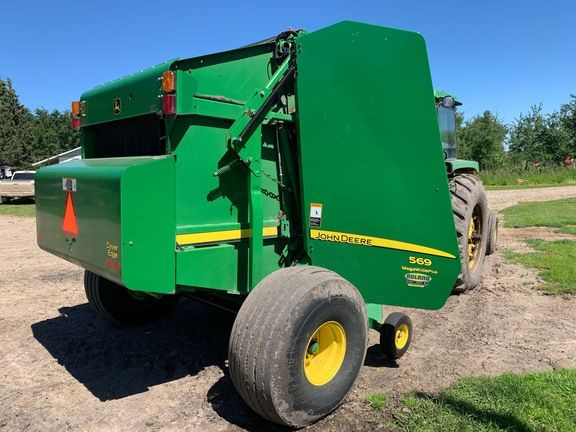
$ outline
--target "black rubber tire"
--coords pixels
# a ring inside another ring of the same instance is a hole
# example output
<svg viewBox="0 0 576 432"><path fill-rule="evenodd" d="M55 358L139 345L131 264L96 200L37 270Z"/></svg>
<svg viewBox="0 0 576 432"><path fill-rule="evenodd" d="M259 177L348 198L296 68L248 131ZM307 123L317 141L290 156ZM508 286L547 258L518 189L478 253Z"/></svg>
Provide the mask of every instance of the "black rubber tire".
<svg viewBox="0 0 576 432"><path fill-rule="evenodd" d="M0 200L1 204L7 204L9 202L9 198L5 197L0 197Z"/></svg>
<svg viewBox="0 0 576 432"><path fill-rule="evenodd" d="M406 314L398 312L394 312L387 317L380 329L380 345L384 354L389 358L394 359L399 359L405 354L409 347L412 339L413 329L411 319ZM402 324L406 324L408 328L408 339L403 347L399 348L396 343L396 332Z"/></svg>
<svg viewBox="0 0 576 432"><path fill-rule="evenodd" d="M451 198L462 268L457 280L453 288L452 292L458 294L474 288L481 282L483 267L488 235L488 210L486 194L482 182L476 176L469 174L460 174L451 179L450 184ZM472 217L475 208L478 208L481 213L479 222L481 223L480 240L480 247L476 258L477 262L473 269L469 269L468 242L468 231Z"/></svg>
<svg viewBox="0 0 576 432"><path fill-rule="evenodd" d="M497 251L497 247L498 236L499 222L499 218L497 213L493 211L490 211L488 217L488 238L486 250L486 255L490 255Z"/></svg>
<svg viewBox="0 0 576 432"><path fill-rule="evenodd" d="M355 385L366 355L367 333L367 319L364 301L356 288L334 272L314 266L302 266L278 270L262 280L249 295L239 311L232 330L229 346L229 365L231 379L244 401L261 416L276 423L293 427L301 427L312 423L327 415L341 404ZM316 386L309 382L304 371L304 359L310 339L319 326L330 321L335 321L341 325L346 335L346 349L343 362L335 376L324 385Z"/></svg>
<svg viewBox="0 0 576 432"><path fill-rule="evenodd" d="M137 297L129 292L128 289L116 283L102 277L90 271L86 270L84 276L85 293L89 303L97 313L111 322L117 325L125 325L142 324L159 319L163 318L171 312L179 299L179 295L165 295L159 298L143 294Z"/></svg>

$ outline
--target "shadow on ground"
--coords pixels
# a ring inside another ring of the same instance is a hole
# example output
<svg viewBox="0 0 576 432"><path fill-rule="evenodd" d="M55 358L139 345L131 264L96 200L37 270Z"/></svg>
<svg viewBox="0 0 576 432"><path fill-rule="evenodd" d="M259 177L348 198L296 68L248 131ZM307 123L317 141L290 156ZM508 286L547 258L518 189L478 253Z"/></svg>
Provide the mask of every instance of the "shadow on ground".
<svg viewBox="0 0 576 432"><path fill-rule="evenodd" d="M383 353L381 348L379 344L374 344L367 349L366 358L365 356L364 366L371 367L382 368L380 367L393 368L398 368L399 366L396 360L386 357Z"/></svg>
<svg viewBox="0 0 576 432"><path fill-rule="evenodd" d="M243 401L235 389L226 370L226 374L213 385L208 392L207 399L216 413L225 420L242 428L253 432L282 431L293 431L294 429L281 426L267 421L255 414Z"/></svg>
<svg viewBox="0 0 576 432"><path fill-rule="evenodd" d="M234 315L183 298L169 317L163 320L143 326L124 328L114 327L93 312L88 303L59 309L60 316L33 324L32 329L34 336L66 370L81 383L95 396L102 401L118 399L146 391L149 387L181 378L188 375L194 375L209 366L217 366L224 370L229 336Z"/></svg>
<svg viewBox="0 0 576 432"><path fill-rule="evenodd" d="M59 308L60 316L32 324L33 335L67 371L101 401L120 399L147 391L150 387L182 378L188 375L195 375L207 367L216 366L223 370L224 374L207 392L207 399L216 413L226 421L251 431L279 431L290 430L264 420L253 412L242 400L231 382L226 365L228 342L234 319L232 314L182 297L172 314L166 319L143 326L120 328L111 325L95 313L88 304ZM396 361L385 359L377 344L368 349L365 365L375 367L397 367Z"/></svg>
<svg viewBox="0 0 576 432"><path fill-rule="evenodd" d="M235 316L230 313L183 298L169 317L160 321L139 327L121 328L110 325L95 313L88 304L59 308L60 316L33 324L32 331L34 336L66 370L95 396L102 401L119 399L147 391L150 387L198 373L208 366L218 366L226 374L208 390L207 399L217 414L227 421L251 431L277 431L288 430L264 420L253 412L242 400L233 386L225 365L229 337Z"/></svg>

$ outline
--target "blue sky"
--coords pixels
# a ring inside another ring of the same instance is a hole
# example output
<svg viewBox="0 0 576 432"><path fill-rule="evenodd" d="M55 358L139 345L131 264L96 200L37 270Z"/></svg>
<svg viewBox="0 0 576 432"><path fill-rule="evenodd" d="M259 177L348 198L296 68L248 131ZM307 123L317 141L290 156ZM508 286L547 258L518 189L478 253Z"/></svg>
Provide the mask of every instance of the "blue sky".
<svg viewBox="0 0 576 432"><path fill-rule="evenodd" d="M572 0L548 0L544 2L507 0L389 1L385 0L313 1L153 1L21 1L4 2L0 8L3 16L0 32L0 77L12 79L23 104L31 108L64 109L84 91L102 83L175 57L188 57L237 47L278 33L289 27L314 30L345 19L416 31L426 37L434 86L453 92L464 102L463 110L468 118L489 108L508 122L535 103L542 102L547 112L557 109L560 104L568 101L570 93L576 93L576 2Z"/></svg>

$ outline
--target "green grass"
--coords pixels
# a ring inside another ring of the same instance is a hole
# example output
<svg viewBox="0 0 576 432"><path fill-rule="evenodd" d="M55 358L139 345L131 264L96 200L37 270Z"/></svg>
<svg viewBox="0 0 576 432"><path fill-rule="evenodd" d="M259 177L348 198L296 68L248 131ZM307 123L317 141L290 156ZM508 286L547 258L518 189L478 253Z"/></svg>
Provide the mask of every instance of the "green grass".
<svg viewBox="0 0 576 432"><path fill-rule="evenodd" d="M569 226L565 226L561 231L566 233L576 235L576 226L571 226L571 225Z"/></svg>
<svg viewBox="0 0 576 432"><path fill-rule="evenodd" d="M576 294L576 240L563 240L548 242L537 239L531 239L526 242L537 251L526 253L518 253L506 251L504 253L505 258L512 262L526 266L535 268L539 271L539 275L545 282L542 288L552 294Z"/></svg>
<svg viewBox="0 0 576 432"><path fill-rule="evenodd" d="M495 170L488 170L480 172L479 176L482 180L485 186L490 187L525 188L525 187L563 185L576 185L576 169L566 167L532 168L525 170L521 170L507 167Z"/></svg>
<svg viewBox="0 0 576 432"><path fill-rule="evenodd" d="M526 241L536 252L518 253L504 250L504 257L509 261L537 269L545 283L542 288L552 294L576 294L576 240L569 239L550 242L537 239L530 239ZM542 226L555 228L559 231L576 235L576 198L569 198L560 200L540 202L525 203L504 209L502 213L505 227L520 228L535 226Z"/></svg>
<svg viewBox="0 0 576 432"><path fill-rule="evenodd" d="M576 198L569 198L560 200L550 201L525 203L506 208L501 212L504 218L504 225L507 227L517 228L533 226L544 226L558 228L562 231L572 232L576 231Z"/></svg>
<svg viewBox="0 0 576 432"><path fill-rule="evenodd" d="M381 411L382 410L387 406L388 402L388 398L385 394L379 393L375 393L366 397L365 401L369 406L372 409L377 411Z"/></svg>
<svg viewBox="0 0 576 432"><path fill-rule="evenodd" d="M400 428L412 432L436 432L441 431L470 432L521 431L543 431L574 432L576 423L576 370L558 370L551 372L536 373L520 376L507 374L494 378L466 378L436 396L425 394L415 394L405 399L404 404L411 411L407 414L396 414L396 420Z"/></svg>
<svg viewBox="0 0 576 432"><path fill-rule="evenodd" d="M0 215L22 216L27 217L31 217L35 216L35 204L28 202L17 203L0 204Z"/></svg>

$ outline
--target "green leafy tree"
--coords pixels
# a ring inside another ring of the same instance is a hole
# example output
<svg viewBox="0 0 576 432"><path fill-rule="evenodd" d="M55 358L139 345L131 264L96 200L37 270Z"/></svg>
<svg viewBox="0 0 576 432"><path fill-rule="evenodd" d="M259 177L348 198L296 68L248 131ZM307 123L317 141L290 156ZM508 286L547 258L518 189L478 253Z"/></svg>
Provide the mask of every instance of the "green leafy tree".
<svg viewBox="0 0 576 432"><path fill-rule="evenodd" d="M21 104L10 79L0 79L0 165L8 165L17 168L22 168L27 166L32 160L32 135L31 130L33 121L33 117L28 109Z"/></svg>
<svg viewBox="0 0 576 432"><path fill-rule="evenodd" d="M567 135L567 153L569 153L564 156L575 157L576 155L576 95L570 95L571 99L570 102L561 105L559 112L559 118L562 125Z"/></svg>
<svg viewBox="0 0 576 432"><path fill-rule="evenodd" d="M460 130L457 134L459 149L458 155L460 158L474 160L479 162L481 169L492 169L504 165L506 158L503 145L506 134L506 127L499 118L489 111L485 111L483 114L475 117L460 126Z"/></svg>
<svg viewBox="0 0 576 432"><path fill-rule="evenodd" d="M467 148L465 147L466 143L464 141L462 134L463 127L465 120L464 113L457 110L455 113L455 125L456 133L457 153L457 157L461 159L466 159L469 152Z"/></svg>
<svg viewBox="0 0 576 432"><path fill-rule="evenodd" d="M510 135L509 150L514 160L522 162L526 165L533 163L548 164L559 164L570 152L570 135L564 123L565 119L561 114L556 112L546 115L542 114L542 104L532 106L528 114L521 114L512 125L510 129Z"/></svg>
<svg viewBox="0 0 576 432"><path fill-rule="evenodd" d="M78 135L71 127L71 114L69 111L61 112L56 110L49 112L44 109L38 109L35 111L33 132L33 155L35 160L40 160L63 152L69 150L78 146Z"/></svg>
<svg viewBox="0 0 576 432"><path fill-rule="evenodd" d="M49 112L44 109L37 109L34 114L21 104L10 79L0 80L0 165L6 165L18 168L29 168L31 163L77 147L79 143L78 133L71 129L71 113L67 111L61 112L56 110Z"/></svg>

